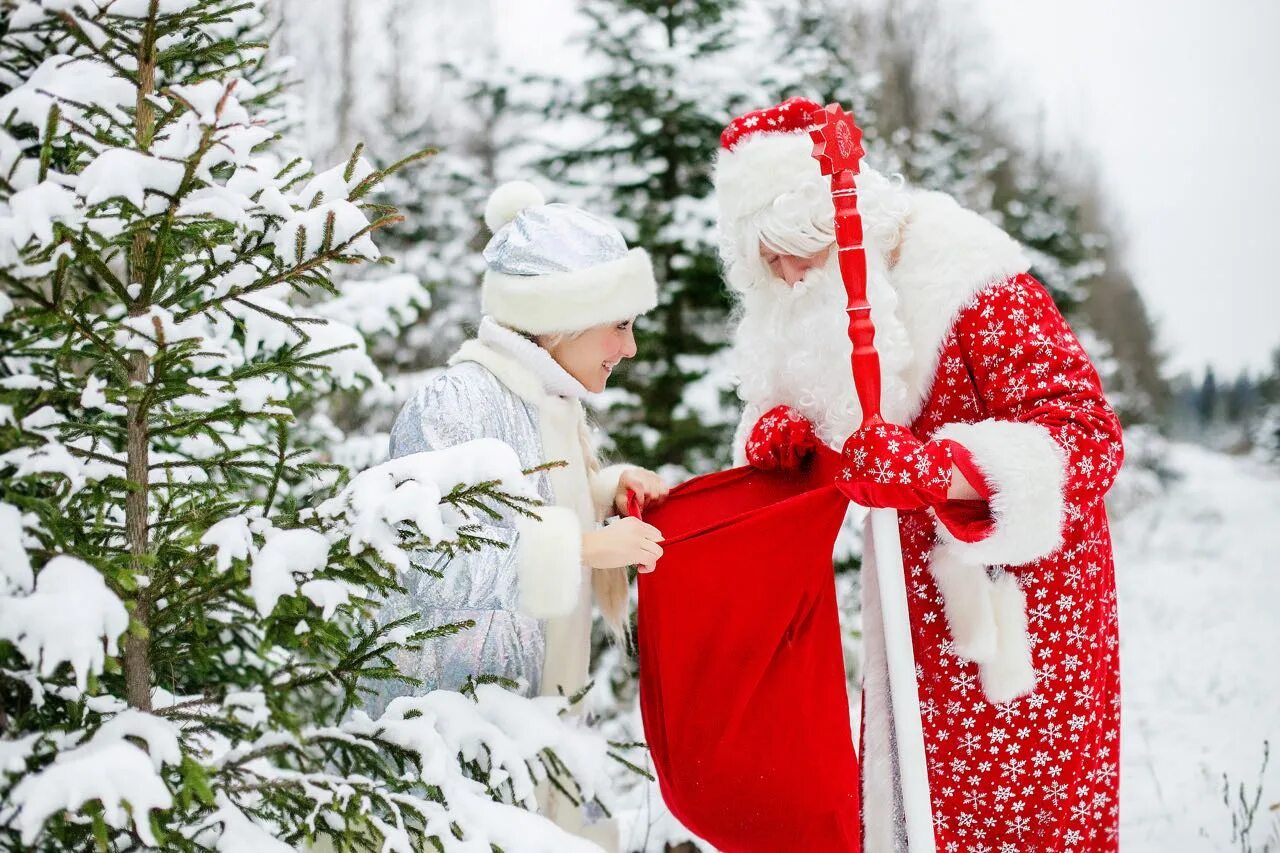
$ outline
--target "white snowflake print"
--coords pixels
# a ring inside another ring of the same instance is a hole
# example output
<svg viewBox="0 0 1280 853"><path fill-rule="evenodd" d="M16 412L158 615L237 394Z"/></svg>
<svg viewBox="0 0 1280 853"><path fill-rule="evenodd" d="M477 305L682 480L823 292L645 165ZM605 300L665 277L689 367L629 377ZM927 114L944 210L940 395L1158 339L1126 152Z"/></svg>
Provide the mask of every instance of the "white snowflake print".
<svg viewBox="0 0 1280 853"><path fill-rule="evenodd" d="M1060 548L1032 562L1000 567L1015 578L1026 599L1024 610L1037 687L1029 694L996 705L987 698L978 665L957 656L939 592L927 568L944 514L902 513L902 542L921 699L938 850L953 853L1114 853L1118 848L1119 649L1110 536L1102 501L1123 458L1119 427L1083 351L1042 286L1024 274L982 291L961 313L941 349L932 391L911 429L918 436L931 436L947 424L1010 420L1038 429L1056 445L1063 478ZM928 477L928 468L913 458L900 463L918 477ZM993 516L992 524L1012 523L1013 507L1008 520Z"/></svg>

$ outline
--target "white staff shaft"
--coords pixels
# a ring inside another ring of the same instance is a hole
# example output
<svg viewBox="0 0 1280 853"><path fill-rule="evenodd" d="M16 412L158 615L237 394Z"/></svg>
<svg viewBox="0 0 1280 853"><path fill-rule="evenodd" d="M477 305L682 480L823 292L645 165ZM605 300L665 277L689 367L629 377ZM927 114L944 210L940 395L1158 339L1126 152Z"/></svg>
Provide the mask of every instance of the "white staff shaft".
<svg viewBox="0 0 1280 853"><path fill-rule="evenodd" d="M907 594L897 514L895 509L872 509L871 514L871 529L880 599L887 666L909 853L935 853L935 839L912 639L907 604Z"/></svg>

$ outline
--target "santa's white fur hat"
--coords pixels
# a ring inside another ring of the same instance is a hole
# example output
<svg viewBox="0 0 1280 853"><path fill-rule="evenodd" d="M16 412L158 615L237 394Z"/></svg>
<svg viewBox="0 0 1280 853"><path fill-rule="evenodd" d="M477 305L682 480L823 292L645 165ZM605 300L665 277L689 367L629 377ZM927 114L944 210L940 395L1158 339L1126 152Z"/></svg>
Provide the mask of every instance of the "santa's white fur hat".
<svg viewBox="0 0 1280 853"><path fill-rule="evenodd" d="M583 210L564 204L548 204L540 191L529 182L515 181L496 188L485 208L485 221L494 235L483 252L487 265L482 288L482 311L504 326L533 334L580 331L599 325L627 320L651 310L657 303L656 285L650 259L642 249L628 249L620 231L612 224Z"/></svg>
<svg viewBox="0 0 1280 853"><path fill-rule="evenodd" d="M817 125L813 117L822 108L815 101L796 97L769 108L751 111L731 121L721 134L721 146L715 167L714 184L722 228L737 223L761 211L780 197L811 181L820 174L819 165L812 155L814 144L808 132Z"/></svg>

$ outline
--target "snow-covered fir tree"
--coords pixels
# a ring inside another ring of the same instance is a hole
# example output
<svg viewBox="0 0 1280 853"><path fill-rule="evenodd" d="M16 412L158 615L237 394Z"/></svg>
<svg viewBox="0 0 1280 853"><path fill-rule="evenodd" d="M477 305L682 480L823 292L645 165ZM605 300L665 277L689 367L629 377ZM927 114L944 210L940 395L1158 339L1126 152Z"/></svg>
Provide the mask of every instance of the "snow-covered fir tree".
<svg viewBox="0 0 1280 853"><path fill-rule="evenodd" d="M288 851L326 836L336 849L576 849L579 843L528 811L537 781L551 777L581 798L595 797L607 748L603 740L560 719L564 699L524 699L481 678L463 694L442 691L395 700L376 721L360 710L367 683L397 676L388 654L432 640L408 624L377 625L371 614L380 596L399 589L412 548L449 554L485 545L470 525L487 511L527 509L533 494L510 448L489 442L400 458L354 473L323 452L342 435L320 415L334 392L382 385L361 333L388 334L416 315L419 285L382 276L333 285L335 267L380 259L372 234L394 221L394 211L370 200L378 185L406 161L381 170L356 153L322 172L277 152L279 69L266 65L264 17L258 3L241 0L83 0L6 4L0 48L0 529L0 848L45 849Z"/></svg>
<svg viewBox="0 0 1280 853"><path fill-rule="evenodd" d="M729 299L720 277L715 242L715 210L711 194L711 171L721 129L755 94L734 70L736 32L742 21L737 0L587 0L581 8L591 24L585 43L587 62L600 68L554 111L557 117L586 117L590 125L566 140L546 164L553 177L582 186L584 204L618 219L630 243L646 248L661 284L658 308L636 321L638 354L613 380L620 389L604 420L619 457L651 468L671 463L698 472L727 463L729 428L737 417L723 394L730 381L717 367L716 356L725 346Z"/></svg>

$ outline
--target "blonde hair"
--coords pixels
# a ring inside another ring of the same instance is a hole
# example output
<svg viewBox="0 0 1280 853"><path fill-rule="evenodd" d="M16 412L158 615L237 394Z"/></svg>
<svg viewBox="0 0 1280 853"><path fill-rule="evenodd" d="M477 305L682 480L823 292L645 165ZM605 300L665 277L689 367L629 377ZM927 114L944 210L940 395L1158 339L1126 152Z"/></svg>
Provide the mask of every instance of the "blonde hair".
<svg viewBox="0 0 1280 853"><path fill-rule="evenodd" d="M553 332L540 335L535 335L531 333L521 332L519 333L548 352L562 343L575 339L586 333L590 329L581 329L583 330Z"/></svg>
<svg viewBox="0 0 1280 853"><path fill-rule="evenodd" d="M610 568L606 569L591 569L591 582L595 601L600 610L611 637L617 642L625 645L628 637L630 588L627 568ZM590 435L585 417L579 423L579 441L586 465L589 480L599 475L603 466ZM548 352L561 343L582 336L588 329L574 331L556 332L540 335L521 332L519 333ZM595 522L602 523L606 514L597 509Z"/></svg>
<svg viewBox="0 0 1280 853"><path fill-rule="evenodd" d="M630 588L627 568L593 569L591 575L593 593L611 637L618 643L625 645L628 637ZM587 427L585 419L579 421L579 438L590 479L598 475L603 467ZM597 524L604 521L605 511L597 510Z"/></svg>

